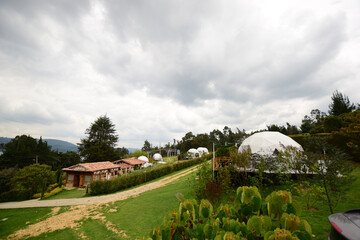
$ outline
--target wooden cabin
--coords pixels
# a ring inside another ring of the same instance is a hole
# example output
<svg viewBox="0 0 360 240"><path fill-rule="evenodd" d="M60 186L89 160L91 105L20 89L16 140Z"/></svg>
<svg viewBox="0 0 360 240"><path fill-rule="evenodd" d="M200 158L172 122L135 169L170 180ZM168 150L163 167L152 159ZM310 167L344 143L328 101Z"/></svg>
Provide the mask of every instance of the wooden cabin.
<svg viewBox="0 0 360 240"><path fill-rule="evenodd" d="M123 159L114 161L113 163L118 165L121 164L126 164L131 166L134 170L138 169L142 167L142 165L146 163L145 161L139 160L135 158L130 158L126 159Z"/></svg>
<svg viewBox="0 0 360 240"><path fill-rule="evenodd" d="M109 161L104 162L81 163L62 169L66 174L66 180L65 187L85 187L93 181L98 180L108 180L113 177L123 173L122 168L128 168L132 167L128 165L126 166L124 165L120 166L113 163Z"/></svg>

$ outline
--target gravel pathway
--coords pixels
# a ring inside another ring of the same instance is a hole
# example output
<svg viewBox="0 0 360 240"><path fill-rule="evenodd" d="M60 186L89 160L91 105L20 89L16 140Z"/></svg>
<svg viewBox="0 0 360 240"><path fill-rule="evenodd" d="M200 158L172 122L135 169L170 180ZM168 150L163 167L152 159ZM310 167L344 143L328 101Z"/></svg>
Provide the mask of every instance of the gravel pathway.
<svg viewBox="0 0 360 240"><path fill-rule="evenodd" d="M20 208L43 207L69 206L74 205L81 205L96 204L112 202L126 199L132 197L134 197L142 193L164 186L176 180L181 177L191 173L197 170L198 166L196 166L176 174L164 178L157 181L146 184L132 189L116 193L101 196L97 196L81 198L64 199L44 200L37 200L39 199L16 202L10 202L0 203L0 209Z"/></svg>

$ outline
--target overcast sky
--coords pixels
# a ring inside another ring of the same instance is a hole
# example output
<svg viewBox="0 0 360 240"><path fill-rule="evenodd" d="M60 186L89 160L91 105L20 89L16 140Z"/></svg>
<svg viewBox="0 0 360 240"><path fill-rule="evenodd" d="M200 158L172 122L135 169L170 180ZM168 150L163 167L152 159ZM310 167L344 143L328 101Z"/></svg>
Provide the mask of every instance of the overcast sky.
<svg viewBox="0 0 360 240"><path fill-rule="evenodd" d="M168 142L180 138L190 131L196 134L208 132L227 126L251 131L264 128L270 124L300 124L303 116L315 108L327 112L332 93L337 90L347 95L352 102L360 103L360 0L340 1L323 0L279 1L256 0L248 1L179 1L135 1L44 1L30 0L26 1L0 0L0 136L11 137L25 133L34 137L55 138L77 143L85 136L85 131L99 116L107 114L115 125L119 136L119 146L141 147L146 139L155 144Z"/></svg>

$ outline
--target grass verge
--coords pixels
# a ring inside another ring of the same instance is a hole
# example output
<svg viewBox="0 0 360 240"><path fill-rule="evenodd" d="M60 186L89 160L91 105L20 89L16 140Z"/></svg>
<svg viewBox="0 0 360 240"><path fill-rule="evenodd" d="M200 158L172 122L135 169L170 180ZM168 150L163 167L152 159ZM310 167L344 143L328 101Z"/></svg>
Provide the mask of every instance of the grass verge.
<svg viewBox="0 0 360 240"><path fill-rule="evenodd" d="M69 189L71 190L64 189L63 191L59 193L44 200L44 201L48 200L57 199L66 199L77 198L86 197L86 191L83 189Z"/></svg>
<svg viewBox="0 0 360 240"><path fill-rule="evenodd" d="M51 212L51 208L23 208L21 209L0 209L0 239L6 239L7 236L16 231L20 229L24 228L28 225L33 224L37 222L45 219L47 215Z"/></svg>

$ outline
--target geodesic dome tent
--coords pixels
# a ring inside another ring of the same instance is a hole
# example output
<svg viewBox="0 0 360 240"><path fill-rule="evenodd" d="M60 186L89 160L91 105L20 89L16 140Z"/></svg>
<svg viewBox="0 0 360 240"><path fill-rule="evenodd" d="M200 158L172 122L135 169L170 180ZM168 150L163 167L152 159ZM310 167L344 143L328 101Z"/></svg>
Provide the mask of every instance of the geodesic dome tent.
<svg viewBox="0 0 360 240"><path fill-rule="evenodd" d="M161 161L162 159L162 158L161 154L157 153L156 152L153 156L153 159L156 161Z"/></svg>
<svg viewBox="0 0 360 240"><path fill-rule="evenodd" d="M279 132L265 131L267 132L262 132L256 133L245 139L239 148L239 152L250 148L252 154L258 154L262 156L268 156L272 155L277 152L284 150L284 147L291 146L303 152L302 146L295 141L289 137Z"/></svg>
<svg viewBox="0 0 360 240"><path fill-rule="evenodd" d="M187 153L187 157L190 158L195 158L200 157L200 152L197 150L193 148L192 148L188 150Z"/></svg>
<svg viewBox="0 0 360 240"><path fill-rule="evenodd" d="M197 148L198 153L199 151L200 156L202 156L208 154L209 154L209 152L207 148L203 147L198 147L200 148Z"/></svg>
<svg viewBox="0 0 360 240"><path fill-rule="evenodd" d="M139 156L138 159L139 160L146 162L149 162L149 159L145 156Z"/></svg>

